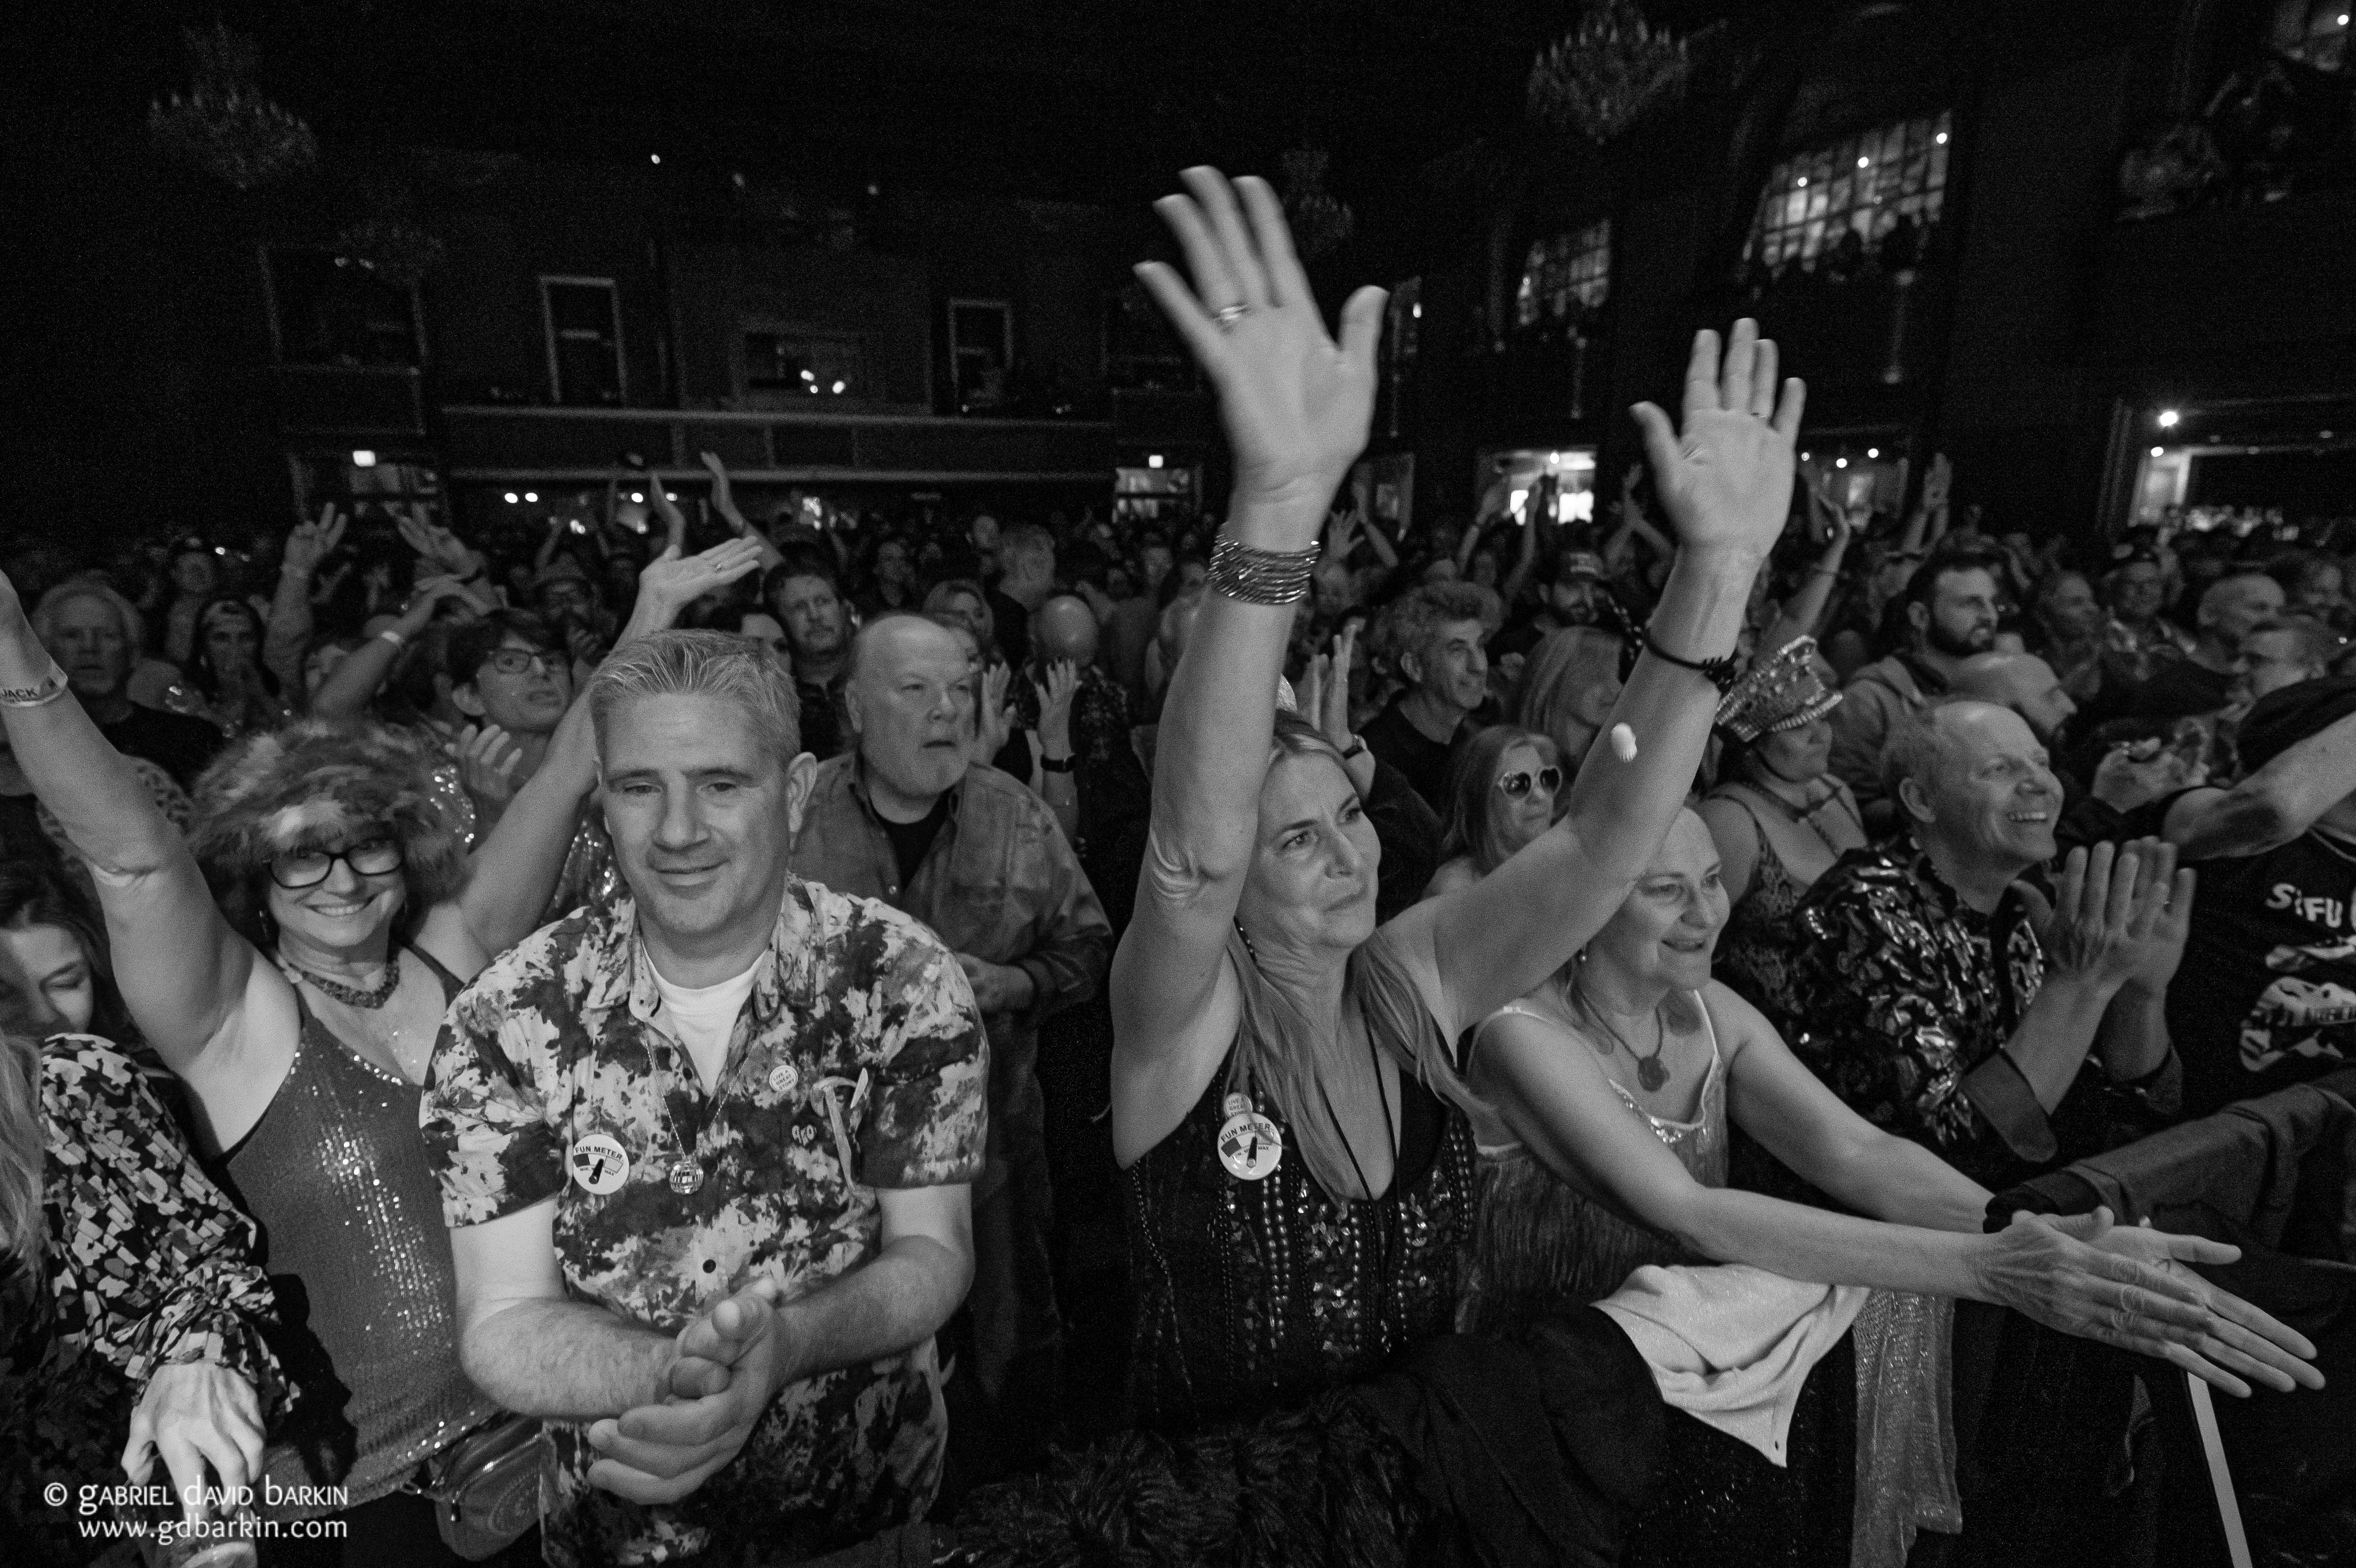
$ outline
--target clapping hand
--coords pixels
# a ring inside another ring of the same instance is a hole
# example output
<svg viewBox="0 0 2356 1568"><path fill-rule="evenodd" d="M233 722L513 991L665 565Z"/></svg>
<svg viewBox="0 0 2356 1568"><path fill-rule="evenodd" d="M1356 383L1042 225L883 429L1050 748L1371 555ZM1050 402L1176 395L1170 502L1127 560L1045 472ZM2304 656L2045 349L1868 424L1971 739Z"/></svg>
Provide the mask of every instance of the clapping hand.
<svg viewBox="0 0 2356 1568"><path fill-rule="evenodd" d="M1033 684L1039 705L1038 735L1043 751L1061 758L1071 756L1070 722L1073 704L1079 682L1078 666L1070 660L1056 660L1047 668L1045 685Z"/></svg>
<svg viewBox="0 0 2356 1568"><path fill-rule="evenodd" d="M2323 1376L2309 1364L2316 1349L2305 1337L2261 1310L2190 1273L2186 1263L2221 1264L2236 1261L2240 1249L2202 1239L2114 1225L2110 1209L2099 1208L2090 1215L2064 1218L2019 1213L1973 1267L1987 1295L2051 1328L2163 1359L2239 1398L2249 1395L2248 1379L2278 1391L2322 1387Z"/></svg>
<svg viewBox="0 0 2356 1568"><path fill-rule="evenodd" d="M1328 502L1367 438L1375 389L1374 355L1381 327L1385 291L1370 286L1355 291L1343 309L1339 345L1328 333L1292 245L1278 198L1264 180L1248 176L1232 185L1215 169L1195 166L1182 175L1191 194L1169 196L1155 205L1183 251L1193 287L1163 263L1143 263L1136 270L1215 387L1235 465L1237 519L1268 509L1282 513L1271 533L1245 541L1262 548L1301 549L1313 542Z"/></svg>
<svg viewBox="0 0 2356 1568"><path fill-rule="evenodd" d="M683 551L688 531L686 519L674 500L670 498L659 475L649 471L646 478L648 498L650 505L663 519L666 528L666 548L672 552Z"/></svg>
<svg viewBox="0 0 2356 1568"><path fill-rule="evenodd" d="M1763 560L1780 534L1789 511L1794 469L1794 444L1804 402L1804 387L1796 378L1777 384L1777 350L1772 341L1760 338L1755 320L1738 320L1720 357L1719 335L1707 329L1697 335L1685 380L1681 432L1657 405L1644 402L1634 407L1661 500L1682 546L1697 551L1726 551L1754 561Z"/></svg>
<svg viewBox="0 0 2356 1568"><path fill-rule="evenodd" d="M2193 872L2175 869L2173 846L2142 839L2121 848L2110 843L2072 850L2065 861L2052 904L2029 885L2018 883L2053 976L2085 981L2110 991L2131 982L2157 990L2163 989L2181 955L2193 890ZM2163 861L2170 874L2164 879L2156 873Z"/></svg>
<svg viewBox="0 0 2356 1568"><path fill-rule="evenodd" d="M681 1333L669 1377L670 1397L663 1403L639 1406L590 1424L587 1440L599 1455L587 1474L591 1484L644 1505L675 1502L691 1494L739 1453L779 1388L791 1380L787 1337L776 1309L775 1286L764 1279L724 1299Z"/></svg>
<svg viewBox="0 0 2356 1568"><path fill-rule="evenodd" d="M734 504L731 482L723 463L716 454L707 451L699 455L700 461L712 476L713 507L734 531L743 533L750 527Z"/></svg>

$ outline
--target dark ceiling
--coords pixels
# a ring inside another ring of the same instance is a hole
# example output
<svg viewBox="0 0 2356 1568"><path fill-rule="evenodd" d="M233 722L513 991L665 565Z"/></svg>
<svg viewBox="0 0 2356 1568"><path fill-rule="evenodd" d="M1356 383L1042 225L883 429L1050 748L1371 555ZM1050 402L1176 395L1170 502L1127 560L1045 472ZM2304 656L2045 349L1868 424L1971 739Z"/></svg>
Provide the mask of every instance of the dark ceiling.
<svg viewBox="0 0 2356 1568"><path fill-rule="evenodd" d="M1331 150L1336 193L1363 197L1477 136L1512 134L1532 53L1577 17L1580 0L315 0L309 4L127 2L40 18L20 12L6 27L31 32L19 57L43 63L21 86L52 111L134 124L151 98L187 79L180 27L222 21L257 40L262 87L333 143L433 144L599 160L648 156L723 163L846 189L878 182L949 191L1128 204L1166 188L1173 168L1195 160L1273 171L1280 150L1307 143ZM1691 27L1730 7L1692 0L1655 0L1655 19Z"/></svg>

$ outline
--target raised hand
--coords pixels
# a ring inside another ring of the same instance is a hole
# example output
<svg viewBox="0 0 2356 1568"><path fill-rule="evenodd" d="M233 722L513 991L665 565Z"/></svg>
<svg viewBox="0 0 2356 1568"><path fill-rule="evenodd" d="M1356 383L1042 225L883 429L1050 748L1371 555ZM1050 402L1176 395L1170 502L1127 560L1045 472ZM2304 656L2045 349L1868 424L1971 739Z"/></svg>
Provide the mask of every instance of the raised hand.
<svg viewBox="0 0 2356 1568"><path fill-rule="evenodd" d="M1329 336L1291 243L1277 197L1264 180L1246 176L1232 187L1216 170L1195 166L1182 176L1191 194L1166 197L1155 206L1177 238L1194 282L1191 289L1166 263L1142 263L1136 271L1213 381L1235 463L1237 523L1248 527L1243 514L1275 509L1266 536L1245 541L1263 548L1303 548L1314 542L1327 503L1367 438L1375 389L1374 355L1381 327L1385 291L1369 285L1354 294L1343 309L1340 342Z"/></svg>
<svg viewBox="0 0 2356 1568"><path fill-rule="evenodd" d="M2126 984L2157 995L2163 994L2181 960L2188 936L2196 885L2196 874L2191 868L2177 868L2178 846L2153 837L2129 844L2138 867L2126 934L2132 951Z"/></svg>
<svg viewBox="0 0 2356 1568"><path fill-rule="evenodd" d="M686 519L675 502L670 498L659 475L650 471L647 476L647 491L650 506L663 519L667 532L667 547L675 550L683 550L688 530Z"/></svg>
<svg viewBox="0 0 2356 1568"><path fill-rule="evenodd" d="M651 599L675 613L702 596L726 588L758 568L761 559L757 545L744 538L731 539L692 556L683 556L676 547L668 548L639 572L639 596L642 602Z"/></svg>
<svg viewBox="0 0 2356 1568"><path fill-rule="evenodd" d="M457 767L462 786L477 801L502 808L514 794L516 771L523 757L522 747L500 725L487 723L479 726L467 725L445 748Z"/></svg>
<svg viewBox="0 0 2356 1568"><path fill-rule="evenodd" d="M461 542L448 527L420 518L403 516L397 521L396 527L404 542L423 560L455 578L467 581L485 568L485 557Z"/></svg>
<svg viewBox="0 0 2356 1568"><path fill-rule="evenodd" d="M1686 373L1680 431L1656 404L1641 403L1632 412L1642 428L1656 489L1682 547L1699 552L1723 551L1759 561L1767 555L1788 517L1795 466L1794 446L1804 401L1804 386L1795 378L1777 384L1777 350L1772 340L1760 339L1754 320L1738 320L1720 357L1719 335L1708 330L1697 333Z"/></svg>
<svg viewBox="0 0 2356 1568"><path fill-rule="evenodd" d="M712 476L713 507L733 530L741 533L749 526L734 505L731 482L723 463L716 454L707 451L699 454L699 460Z"/></svg>
<svg viewBox="0 0 2356 1568"><path fill-rule="evenodd" d="M1045 685L1033 685L1039 703L1038 733L1043 751L1061 759L1071 756L1070 721L1073 704L1079 682L1079 671L1074 660L1055 660L1048 668Z"/></svg>
<svg viewBox="0 0 2356 1568"><path fill-rule="evenodd" d="M2107 842L2071 851L2056 885L2056 896L2051 906L2031 887L2019 884L2051 974L2111 989L2165 970L2158 983L2163 989L2181 953L2183 922L2189 919L2192 886L2189 873L2175 874L2172 845L2166 855L2171 875L2165 883L2147 873L2145 862L2158 854L2158 841L2145 840L2122 847ZM2180 897L2180 904L2171 916L2167 905Z"/></svg>
<svg viewBox="0 0 2356 1568"><path fill-rule="evenodd" d="M669 1503L689 1496L739 1453L779 1388L789 1379L788 1349L771 1291L755 1284L722 1301L680 1336L680 1368L694 1362L689 1380L699 1383L719 1380L714 1369L726 1375L723 1386L706 1393L638 1407L591 1424L587 1439L600 1455L587 1473L592 1484L638 1503Z"/></svg>
<svg viewBox="0 0 2356 1568"><path fill-rule="evenodd" d="M1350 721L1352 671L1359 622L1348 621L1334 639L1331 658L1323 661L1324 669L1316 702L1304 709L1333 745L1346 752L1354 742Z"/></svg>
<svg viewBox="0 0 2356 1568"><path fill-rule="evenodd" d="M2107 1208L2067 1219L2017 1212L1993 1250L1980 1255L1973 1269L1989 1296L2052 1328L2169 1361L2238 1398L2248 1396L2247 1378L2279 1391L2322 1386L2322 1375L2310 1365L2316 1348L2306 1338L2261 1310L2193 1275L2183 1263L2230 1263L2241 1255L2232 1245L2144 1229L2117 1229Z"/></svg>
<svg viewBox="0 0 2356 1568"><path fill-rule="evenodd" d="M347 520L331 502L323 506L317 521L298 525L289 535L282 554L282 572L307 577L337 548L346 532Z"/></svg>
<svg viewBox="0 0 2356 1568"><path fill-rule="evenodd" d="M166 1364L156 1370L133 1414L120 1464L133 1483L147 1482L156 1456L163 1459L175 1495L198 1499L206 1485L205 1466L209 1463L223 1491L252 1484L260 1474L263 1458L263 1429L258 1400L249 1381L218 1364L201 1361ZM207 1511L201 1499L186 1503L187 1517L194 1523Z"/></svg>
<svg viewBox="0 0 2356 1568"><path fill-rule="evenodd" d="M1922 507L1927 513L1944 510L1948 504L1953 475L1952 464L1944 454L1935 454L1926 472L1922 497Z"/></svg>
<svg viewBox="0 0 2356 1568"><path fill-rule="evenodd" d="M1011 666L1001 663L990 667L981 677L981 696L976 709L977 741L980 760L986 763L1008 744L1014 726L1014 716L1005 699L1012 672Z"/></svg>

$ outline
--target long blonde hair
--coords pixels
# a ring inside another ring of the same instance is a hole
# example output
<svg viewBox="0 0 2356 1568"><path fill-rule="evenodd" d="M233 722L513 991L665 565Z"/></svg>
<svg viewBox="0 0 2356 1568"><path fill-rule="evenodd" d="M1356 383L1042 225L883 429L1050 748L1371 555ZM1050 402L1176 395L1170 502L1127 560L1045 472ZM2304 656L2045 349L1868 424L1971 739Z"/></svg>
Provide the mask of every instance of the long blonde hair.
<svg viewBox="0 0 2356 1568"><path fill-rule="evenodd" d="M0 1030L0 1251L13 1255L28 1267L37 1268L46 1238L43 1197L44 1132L40 1096L40 1048L37 1040L12 1026Z"/></svg>

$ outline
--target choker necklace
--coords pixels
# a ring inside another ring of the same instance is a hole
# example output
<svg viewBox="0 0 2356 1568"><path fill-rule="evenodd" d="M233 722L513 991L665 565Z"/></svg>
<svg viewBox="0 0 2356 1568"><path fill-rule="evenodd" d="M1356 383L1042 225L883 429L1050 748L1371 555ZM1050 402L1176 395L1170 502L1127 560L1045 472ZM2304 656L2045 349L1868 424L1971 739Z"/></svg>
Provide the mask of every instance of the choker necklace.
<svg viewBox="0 0 2356 1568"><path fill-rule="evenodd" d="M400 956L397 950L390 958L374 987L366 989L352 987L298 966L280 955L282 965L330 998L351 1007L373 1011L384 1007L399 986L401 975Z"/></svg>
<svg viewBox="0 0 2356 1568"><path fill-rule="evenodd" d="M1574 989L1581 1011L1608 1033L1617 1046L1625 1050L1635 1064L1640 1083L1646 1092L1658 1093L1668 1082L1672 1074L1663 1058L1665 1046L1665 1028L1660 1004L1654 1010L1656 1031L1655 1047L1649 1055L1640 1055L1611 1022L1608 1016L1585 997L1583 989Z"/></svg>

